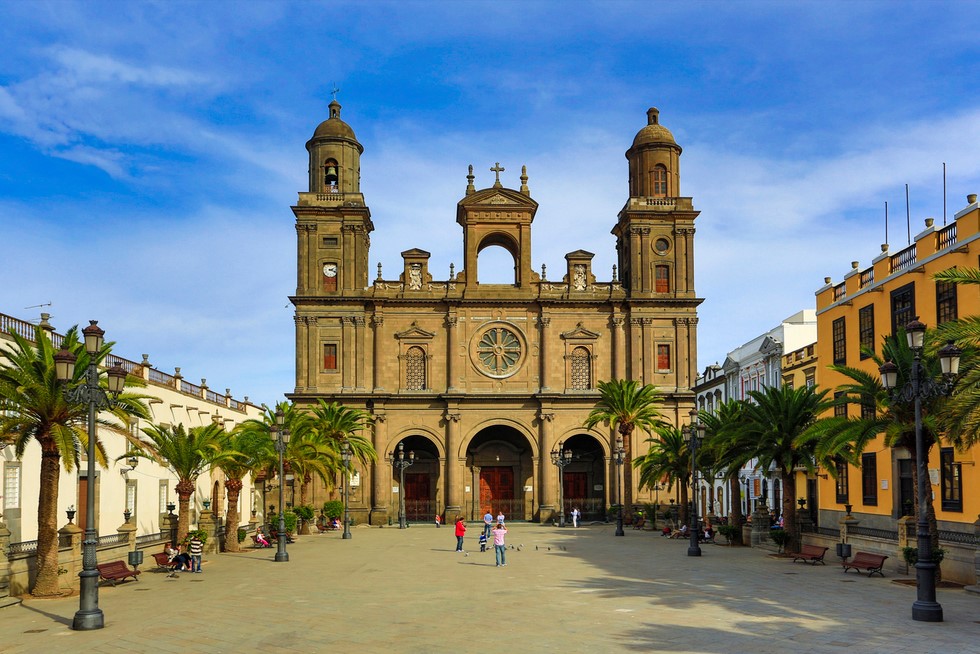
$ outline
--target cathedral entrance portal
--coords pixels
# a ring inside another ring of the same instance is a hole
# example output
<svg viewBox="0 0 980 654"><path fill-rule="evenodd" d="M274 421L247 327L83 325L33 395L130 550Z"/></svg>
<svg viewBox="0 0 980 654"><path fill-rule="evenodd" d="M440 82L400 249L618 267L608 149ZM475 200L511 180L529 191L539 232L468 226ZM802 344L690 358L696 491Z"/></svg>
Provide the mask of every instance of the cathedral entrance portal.
<svg viewBox="0 0 980 654"><path fill-rule="evenodd" d="M515 428L503 425L493 425L482 430L473 438L467 450L467 461L472 481L467 513L470 520L480 520L488 510L495 516L502 513L508 521L525 520L532 515L533 491L533 471L532 450L525 436Z"/></svg>
<svg viewBox="0 0 980 654"><path fill-rule="evenodd" d="M567 465L563 473L562 504L566 516L570 516L572 509L578 508L583 520L600 520L605 518L607 491L605 480L606 465L604 452L600 444L591 434L577 434L564 441L564 448L572 450L572 462Z"/></svg>
<svg viewBox="0 0 980 654"><path fill-rule="evenodd" d="M439 500L441 476L440 472L441 468L439 452L436 446L428 437L421 435L409 435L403 438L406 459L410 451L414 456L414 463L404 471L404 488L401 487L401 471L393 465L391 469L393 486L397 491L392 494L389 516L398 517L400 508L398 492L404 493L404 498L406 520L410 522L431 522L435 515L442 512L443 508ZM397 446L397 440L392 447L393 452Z"/></svg>

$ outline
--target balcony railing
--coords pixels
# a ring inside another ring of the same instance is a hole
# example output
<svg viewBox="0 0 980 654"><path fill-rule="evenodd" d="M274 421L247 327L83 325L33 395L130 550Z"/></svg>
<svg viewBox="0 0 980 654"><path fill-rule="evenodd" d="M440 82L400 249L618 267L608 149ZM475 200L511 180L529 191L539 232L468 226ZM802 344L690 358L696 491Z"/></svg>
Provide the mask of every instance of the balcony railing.
<svg viewBox="0 0 980 654"><path fill-rule="evenodd" d="M950 247L957 241L957 223L952 223L936 233L936 247L937 251L940 251Z"/></svg>
<svg viewBox="0 0 980 654"><path fill-rule="evenodd" d="M833 292L833 297L835 302L840 300L844 298L846 294L846 287L845 283L840 283L834 287Z"/></svg>
<svg viewBox="0 0 980 654"><path fill-rule="evenodd" d="M860 288L866 288L874 283L874 271L873 267L860 272Z"/></svg>
<svg viewBox="0 0 980 654"><path fill-rule="evenodd" d="M914 265L917 259L916 248L916 243L890 257L890 268L892 273L898 272L906 269Z"/></svg>

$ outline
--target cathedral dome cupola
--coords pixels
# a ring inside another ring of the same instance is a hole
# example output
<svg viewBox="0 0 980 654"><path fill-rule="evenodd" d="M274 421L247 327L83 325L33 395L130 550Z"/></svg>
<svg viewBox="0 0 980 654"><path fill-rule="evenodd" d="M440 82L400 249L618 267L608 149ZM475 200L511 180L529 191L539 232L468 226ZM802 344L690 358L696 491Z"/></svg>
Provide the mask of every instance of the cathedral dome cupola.
<svg viewBox="0 0 980 654"><path fill-rule="evenodd" d="M671 132L659 123L659 110L652 106L647 112L648 124L638 132L633 142L634 147L647 144L668 144L677 145Z"/></svg>
<svg viewBox="0 0 980 654"><path fill-rule="evenodd" d="M321 193L359 193L360 167L359 158L364 148L357 140L352 128L340 118L342 105L334 99L329 105L329 117L318 125L311 139L307 142L306 147L309 153L310 192Z"/></svg>

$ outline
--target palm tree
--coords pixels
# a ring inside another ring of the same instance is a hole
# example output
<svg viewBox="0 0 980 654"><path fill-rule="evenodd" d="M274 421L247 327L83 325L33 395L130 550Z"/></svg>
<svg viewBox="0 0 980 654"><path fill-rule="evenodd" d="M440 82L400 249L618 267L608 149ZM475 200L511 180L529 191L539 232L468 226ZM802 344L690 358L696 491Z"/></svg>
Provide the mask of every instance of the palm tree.
<svg viewBox="0 0 980 654"><path fill-rule="evenodd" d="M657 437L646 440L650 444L649 453L636 457L631 465L639 470L638 488L651 487L665 479L667 480L667 490L672 491L675 484L678 485L681 519L685 524L689 524L688 505L688 490L691 467L690 449L685 441L680 429L673 426L666 425L653 428ZM691 524L692 529L697 528Z"/></svg>
<svg viewBox="0 0 980 654"><path fill-rule="evenodd" d="M741 501L741 488L739 474L743 466L751 460L751 443L741 436L741 428L744 421L744 402L734 399L730 399L719 405L715 413L701 412L700 419L706 428L706 440L704 444L704 451L709 453L722 473L722 478L729 483L732 501L730 509L730 523L737 526L744 522Z"/></svg>
<svg viewBox="0 0 980 654"><path fill-rule="evenodd" d="M587 417L584 424L588 428L593 428L600 423L615 425L623 440L625 469L624 474L625 497L623 503L627 506L632 505L632 472L631 437L636 427L653 434L657 428L667 426L657 407L661 401L657 388L650 383L641 387L636 380L611 380L598 382L600 399Z"/></svg>
<svg viewBox="0 0 980 654"><path fill-rule="evenodd" d="M196 482L201 473L225 459L241 457L236 453L225 449L227 438L223 425L212 424L185 429L181 423L177 425L152 425L142 430L146 438L140 441L135 455L150 459L171 470L178 479L175 489L178 496L179 507L177 540L182 540L189 532L189 504L196 487Z"/></svg>
<svg viewBox="0 0 980 654"><path fill-rule="evenodd" d="M970 315L939 325L936 330L938 342L952 341L963 350L960 366L960 374L953 394L944 407L943 425L947 441L963 451L980 442L980 362L976 355L980 342L980 315ZM965 285L980 285L980 268L954 268L933 275L936 280Z"/></svg>
<svg viewBox="0 0 980 654"><path fill-rule="evenodd" d="M761 390L750 391L749 395L752 401L744 407L744 423L741 428L742 437L752 441L752 453L760 468L764 470L775 468L779 474L783 491L781 512L786 528L794 542L799 542L799 532L796 516L796 470L801 467L811 473L815 468L815 442L804 437L806 430L812 425L819 415L832 405L825 400L826 392L807 386L795 389L784 386L777 388L771 386Z"/></svg>
<svg viewBox="0 0 980 654"><path fill-rule="evenodd" d="M834 475L836 468L833 461L847 461L858 466L861 453L880 435L884 434L884 444L891 448L903 447L908 451L911 462L913 488L918 488L918 464L916 451L914 407L912 402L894 401L882 384L878 374L846 366L829 367L850 380L834 389L839 394L834 405L868 407L856 415L844 415L821 418L811 429L808 438L816 443L816 454L820 462ZM862 350L880 367L887 359L898 367L898 388L904 387L911 378L913 354L902 329L895 335L884 337L881 356L866 349ZM932 446L942 432L947 400L936 394L921 401L922 414L923 440L927 460ZM924 352L920 362L925 372L924 379L935 380L942 376L939 362L933 346ZM938 528L931 494L927 494L927 519L934 552L939 547ZM935 344L935 333L927 332L927 339ZM914 514L918 520L919 503L914 501ZM866 410L873 406L875 411Z"/></svg>
<svg viewBox="0 0 980 654"><path fill-rule="evenodd" d="M268 437L253 430L242 429L240 424L236 429L226 434L226 439L222 446L222 450L236 455L223 457L214 464L225 474L226 479L224 484L227 491L228 505L224 547L225 551L237 552L240 548L238 537L238 527L240 523L239 498L243 485L243 478L249 474L254 474L261 462L268 459L268 451L272 447Z"/></svg>
<svg viewBox="0 0 980 654"><path fill-rule="evenodd" d="M77 326L67 330L61 345L77 357L73 381L63 384L58 382L54 362L54 348L47 332L39 326L35 328L34 343L11 331L14 344L3 348L5 361L0 362L0 401L5 406L0 418L0 439L12 443L17 457L21 458L30 442L36 441L41 449L41 457L37 521L38 528L37 573L32 594L37 597L59 595L57 514L60 471L62 464L69 473L79 464L80 449L88 444L87 422L88 405L67 402L64 391L66 386L77 386L83 382L92 357L78 337ZM96 420L98 428L131 438L128 426L130 417L148 417L149 413L141 395L122 393L109 410L98 413ZM100 364L109 353L113 344L107 342L94 358ZM101 443L97 443L97 462L105 466L105 452ZM142 386L136 377L128 377L127 386Z"/></svg>

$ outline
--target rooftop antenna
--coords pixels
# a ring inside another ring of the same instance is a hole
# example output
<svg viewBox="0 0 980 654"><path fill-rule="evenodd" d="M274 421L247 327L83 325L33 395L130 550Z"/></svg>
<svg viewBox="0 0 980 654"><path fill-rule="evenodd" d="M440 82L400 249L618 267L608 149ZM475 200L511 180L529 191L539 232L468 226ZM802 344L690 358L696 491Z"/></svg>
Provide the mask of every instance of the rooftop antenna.
<svg viewBox="0 0 980 654"><path fill-rule="evenodd" d="M947 192L946 169L946 164L947 163L943 162L943 224L945 227L947 220Z"/></svg>
<svg viewBox="0 0 980 654"><path fill-rule="evenodd" d="M888 244L888 203L886 200L884 204L885 206L885 234L884 243Z"/></svg>
<svg viewBox="0 0 980 654"><path fill-rule="evenodd" d="M906 201L907 217L907 245L911 245L910 218L909 190L909 185L905 184Z"/></svg>
<svg viewBox="0 0 980 654"><path fill-rule="evenodd" d="M49 303L43 303L38 305L34 305L26 307L24 307L25 310L29 309L47 307L52 306L52 302L47 302Z"/></svg>

